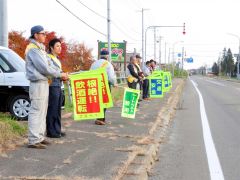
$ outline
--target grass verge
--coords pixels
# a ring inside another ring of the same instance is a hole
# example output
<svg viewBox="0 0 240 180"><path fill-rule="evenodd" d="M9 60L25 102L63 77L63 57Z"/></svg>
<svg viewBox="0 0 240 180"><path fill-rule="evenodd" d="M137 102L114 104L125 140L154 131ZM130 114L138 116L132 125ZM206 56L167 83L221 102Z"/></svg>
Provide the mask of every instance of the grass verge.
<svg viewBox="0 0 240 180"><path fill-rule="evenodd" d="M9 115L5 113L0 113L0 144L3 148L6 144L6 143L14 139L24 136L27 132L27 124L23 123L21 123L15 120Z"/></svg>

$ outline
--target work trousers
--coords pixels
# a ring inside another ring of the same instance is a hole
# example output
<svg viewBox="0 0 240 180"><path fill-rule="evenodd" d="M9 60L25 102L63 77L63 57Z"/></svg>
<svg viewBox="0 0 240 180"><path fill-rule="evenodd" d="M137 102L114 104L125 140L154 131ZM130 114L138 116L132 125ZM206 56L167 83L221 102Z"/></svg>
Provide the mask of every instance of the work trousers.
<svg viewBox="0 0 240 180"><path fill-rule="evenodd" d="M49 98L47 116L47 135L52 136L62 135L61 134L61 115L62 97L62 91L60 86L49 86Z"/></svg>
<svg viewBox="0 0 240 180"><path fill-rule="evenodd" d="M146 98L147 98L149 97L148 93L149 95L149 80L148 79L144 79L143 82L143 99Z"/></svg>
<svg viewBox="0 0 240 180"><path fill-rule="evenodd" d="M49 89L48 81L37 81L33 82L30 82L29 93L31 104L31 105L28 117L28 137L29 145L32 145L40 142L44 140L44 136L46 129L46 117L48 105L48 101Z"/></svg>
<svg viewBox="0 0 240 180"><path fill-rule="evenodd" d="M104 115L104 118L99 118L96 120L99 120L105 122L106 114L106 112L107 108L105 108L103 109L104 113L103 111ZM111 85L109 84L108 83L110 92L111 94Z"/></svg>

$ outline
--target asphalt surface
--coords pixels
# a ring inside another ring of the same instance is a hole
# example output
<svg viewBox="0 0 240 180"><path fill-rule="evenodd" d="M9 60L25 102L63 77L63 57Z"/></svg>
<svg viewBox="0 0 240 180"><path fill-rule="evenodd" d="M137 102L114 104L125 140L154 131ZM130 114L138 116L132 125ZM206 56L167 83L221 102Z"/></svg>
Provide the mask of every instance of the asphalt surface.
<svg viewBox="0 0 240 180"><path fill-rule="evenodd" d="M190 80L188 80L186 84L182 98L182 108L178 110L175 118L174 119L163 144L161 144L159 151L159 161L154 166L150 174L149 180L177 180L206 180L210 179L210 172L203 137L203 131L201 121L199 99L198 95ZM189 78L195 82L203 97L206 113L208 119L212 137L222 170L224 179L229 180L240 180L240 143L239 139L240 133L239 129L240 127L240 83L233 82L197 76L192 76Z"/></svg>
<svg viewBox="0 0 240 180"><path fill-rule="evenodd" d="M0 157L0 179L6 179L37 178L58 179L56 178L67 179L76 179L80 178L89 179L102 179L106 180L113 179L119 175L119 171L126 161L128 160L130 152L134 151L134 147L138 146L137 141L145 137L155 121L158 115L158 113L167 101L167 100L172 93L167 93L165 97L161 99L154 99L150 101L144 101L140 103L140 107L137 112L136 119L131 119L121 118L121 105L112 108L107 111L107 120L112 122L104 126L96 126L92 120L75 122L71 118L63 120L63 125L66 130L67 137L59 139L49 139L53 143L44 150L32 149L27 148L26 145L18 148L17 150L8 152L6 157ZM174 80L172 90L173 92L178 84L178 80Z"/></svg>

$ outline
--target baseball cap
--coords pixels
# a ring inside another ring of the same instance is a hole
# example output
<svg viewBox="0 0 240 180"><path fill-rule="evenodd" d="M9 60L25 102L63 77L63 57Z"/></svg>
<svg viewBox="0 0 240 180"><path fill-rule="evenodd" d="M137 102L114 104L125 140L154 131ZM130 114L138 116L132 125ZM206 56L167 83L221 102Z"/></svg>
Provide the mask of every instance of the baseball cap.
<svg viewBox="0 0 240 180"><path fill-rule="evenodd" d="M102 50L100 53L100 55L109 55L109 52L106 50Z"/></svg>
<svg viewBox="0 0 240 180"><path fill-rule="evenodd" d="M139 55L136 55L136 58L141 59L143 58Z"/></svg>
<svg viewBox="0 0 240 180"><path fill-rule="evenodd" d="M37 26L33 26L31 29L31 34L30 38L34 38L33 37L35 33L40 33L38 32L44 31L44 30L43 26L39 25L35 25Z"/></svg>

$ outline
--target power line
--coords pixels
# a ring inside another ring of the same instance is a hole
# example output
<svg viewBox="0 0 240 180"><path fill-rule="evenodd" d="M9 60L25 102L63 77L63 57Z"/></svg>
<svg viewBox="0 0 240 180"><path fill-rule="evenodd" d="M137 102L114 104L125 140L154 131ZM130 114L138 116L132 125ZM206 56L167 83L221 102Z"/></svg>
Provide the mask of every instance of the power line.
<svg viewBox="0 0 240 180"><path fill-rule="evenodd" d="M112 24L120 31L134 41L141 41L133 38L124 31L113 21L112 20Z"/></svg>
<svg viewBox="0 0 240 180"><path fill-rule="evenodd" d="M93 30L102 35L106 37L107 37L107 35L101 32L87 23L76 15L65 6L60 2L57 0L56 1L64 8L71 14L80 21Z"/></svg>
<svg viewBox="0 0 240 180"><path fill-rule="evenodd" d="M78 2L92 12L98 16L106 20L107 20L107 18L99 13L90 8L79 0L77 0Z"/></svg>
<svg viewBox="0 0 240 180"><path fill-rule="evenodd" d="M79 3L92 12L96 15L106 20L108 19L104 16L100 14L83 3L82 1L78 0L77 0ZM115 21L112 20L112 24L121 32L132 40L135 41L140 41L133 38L129 35L116 24Z"/></svg>

